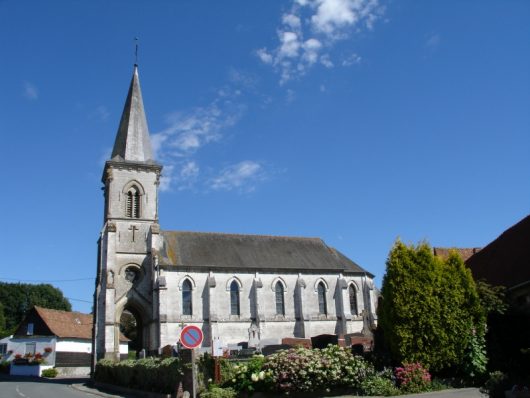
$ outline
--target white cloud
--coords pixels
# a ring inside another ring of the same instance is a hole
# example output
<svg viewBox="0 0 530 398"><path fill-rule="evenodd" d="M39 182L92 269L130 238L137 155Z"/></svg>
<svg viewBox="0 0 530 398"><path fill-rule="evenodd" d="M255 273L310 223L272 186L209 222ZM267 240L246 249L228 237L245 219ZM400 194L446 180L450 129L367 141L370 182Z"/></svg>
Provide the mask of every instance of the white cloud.
<svg viewBox="0 0 530 398"><path fill-rule="evenodd" d="M173 185L176 185L177 189L180 190L192 189L197 182L200 171L199 166L195 160L190 160L178 165L179 168L178 174L175 171L177 165L171 164L167 166L164 166L163 173L160 182L160 191L169 191Z"/></svg>
<svg viewBox="0 0 530 398"><path fill-rule="evenodd" d="M279 32L278 34L280 39L281 45L278 51L279 58L293 58L298 56L298 52L301 45L298 36L295 32L284 31L286 32Z"/></svg>
<svg viewBox="0 0 530 398"><path fill-rule="evenodd" d="M262 165L254 161L247 160L229 166L223 169L219 175L210 180L210 188L214 190L222 190L229 191L235 189L241 192L250 192L256 189L256 183L265 179L265 174Z"/></svg>
<svg viewBox="0 0 530 398"><path fill-rule="evenodd" d="M441 40L441 36L438 34L431 34L427 39L425 44L428 49L434 50L439 45Z"/></svg>
<svg viewBox="0 0 530 398"><path fill-rule="evenodd" d="M110 115L110 114L108 110L105 106L101 105L100 105L90 114L90 118L95 118L100 120L101 121L107 121Z"/></svg>
<svg viewBox="0 0 530 398"><path fill-rule="evenodd" d="M39 91L37 87L31 83L27 81L23 82L23 96L30 100L37 100L39 97Z"/></svg>
<svg viewBox="0 0 530 398"><path fill-rule="evenodd" d="M334 67L334 63L332 62L329 54L325 54L320 57L320 63L327 68L332 68Z"/></svg>
<svg viewBox="0 0 530 398"><path fill-rule="evenodd" d="M222 130L235 124L241 115L236 111L222 108L215 102L206 107L200 107L184 112L179 111L170 114L165 118L169 126L161 132L152 135L152 143L155 154L155 158L161 159L175 156L180 157L190 155L194 153L206 144L217 141L222 138ZM221 95L227 95L223 91Z"/></svg>
<svg viewBox="0 0 530 398"><path fill-rule="evenodd" d="M296 96L296 93L291 89L287 89L286 94L286 101L287 103L291 103L295 100Z"/></svg>
<svg viewBox="0 0 530 398"><path fill-rule="evenodd" d="M272 64L273 60L273 56L264 48L260 49L259 48L256 52L257 55L263 63L270 64Z"/></svg>
<svg viewBox="0 0 530 398"><path fill-rule="evenodd" d="M304 49L303 60L307 62L308 65L311 65L318 61L319 52L323 44L317 39L311 38L304 42L303 47Z"/></svg>
<svg viewBox="0 0 530 398"><path fill-rule="evenodd" d="M199 173L199 167L195 161L188 161L182 168L180 172L180 177L187 180L192 179L197 177Z"/></svg>
<svg viewBox="0 0 530 398"><path fill-rule="evenodd" d="M215 91L216 95L209 105L188 110L172 112L166 116L167 127L150 136L155 158L164 165L163 174L160 181L160 191L175 190L205 190L209 191L230 190L234 189L240 192L248 192L254 190L257 183L264 178L265 172L262 165L251 160L247 160L225 168L218 172L215 166L200 167L200 150L206 146L221 141L230 129L237 123L244 113L246 108L243 102L246 93L254 91L259 80L255 76L236 69L230 69L229 74L230 83Z"/></svg>
<svg viewBox="0 0 530 398"><path fill-rule="evenodd" d="M301 21L299 17L297 15L291 14L284 14L282 17L282 22L287 26L289 26L295 30L300 29L301 25Z"/></svg>
<svg viewBox="0 0 530 398"><path fill-rule="evenodd" d="M305 75L310 68L319 63L328 69L334 66L330 53L338 40L346 40L363 28L372 29L374 22L383 14L383 8L379 4L379 0L293 0L290 10L282 15L282 22L278 30L278 45L275 49L262 48L256 51L258 58L265 64L271 65L280 75L280 85ZM352 59L344 62L355 63Z"/></svg>
<svg viewBox="0 0 530 398"><path fill-rule="evenodd" d="M362 59L358 54L353 53L351 54L342 60L342 66L352 66L350 65L360 64Z"/></svg>
<svg viewBox="0 0 530 398"><path fill-rule="evenodd" d="M160 183L159 188L161 192L165 192L170 190L173 178L173 173L174 165L168 164L170 165L164 165L162 175L160 179Z"/></svg>

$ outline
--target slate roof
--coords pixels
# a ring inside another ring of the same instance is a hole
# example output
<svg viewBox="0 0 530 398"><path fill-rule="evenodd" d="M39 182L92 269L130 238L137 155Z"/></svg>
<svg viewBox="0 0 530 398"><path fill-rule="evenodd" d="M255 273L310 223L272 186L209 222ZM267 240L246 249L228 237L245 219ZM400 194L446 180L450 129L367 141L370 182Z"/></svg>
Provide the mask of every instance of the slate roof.
<svg viewBox="0 0 530 398"><path fill-rule="evenodd" d="M153 157L148 128L143 102L140 85L137 65L135 65L134 70L119 126L111 157L114 160L121 160L137 162L152 162Z"/></svg>
<svg viewBox="0 0 530 398"><path fill-rule="evenodd" d="M477 252L481 250L481 248L449 248L433 247L433 255L441 257L446 260L449 256L450 251L456 251L460 256L464 262Z"/></svg>
<svg viewBox="0 0 530 398"><path fill-rule="evenodd" d="M237 269L253 271L266 270L315 271L325 271L363 273L373 276L337 250L328 246L319 238L290 237L217 233L169 231L162 231L163 247L159 257L159 263L163 266L180 266L207 270L224 269Z"/></svg>
<svg viewBox="0 0 530 398"><path fill-rule="evenodd" d="M92 339L92 331L93 319L92 315L76 312L72 312L49 309L36 306L34 306L37 313L46 324L52 333L58 337L68 338Z"/></svg>
<svg viewBox="0 0 530 398"><path fill-rule="evenodd" d="M505 231L497 238L467 260L466 264L471 268L473 275L475 279L484 279L489 283L495 285L501 285L509 288L530 281L530 215Z"/></svg>

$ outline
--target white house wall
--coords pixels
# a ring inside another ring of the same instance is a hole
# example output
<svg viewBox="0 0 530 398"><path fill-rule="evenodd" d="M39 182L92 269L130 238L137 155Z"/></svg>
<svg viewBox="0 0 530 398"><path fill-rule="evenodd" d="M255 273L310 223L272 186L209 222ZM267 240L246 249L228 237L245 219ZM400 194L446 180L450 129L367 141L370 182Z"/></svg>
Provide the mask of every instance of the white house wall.
<svg viewBox="0 0 530 398"><path fill-rule="evenodd" d="M91 342L71 340L64 339L60 339L56 344L56 348L57 352L68 352L87 353L91 353L92 349L92 345Z"/></svg>

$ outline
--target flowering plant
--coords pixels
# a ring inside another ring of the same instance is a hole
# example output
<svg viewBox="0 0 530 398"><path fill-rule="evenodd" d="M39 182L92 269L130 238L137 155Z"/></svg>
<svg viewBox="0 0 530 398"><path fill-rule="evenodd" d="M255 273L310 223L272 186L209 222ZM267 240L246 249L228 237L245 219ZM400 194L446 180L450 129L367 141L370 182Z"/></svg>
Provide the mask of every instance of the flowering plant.
<svg viewBox="0 0 530 398"><path fill-rule="evenodd" d="M50 347L45 347L44 350L45 353L50 353L52 352L52 348Z"/></svg>
<svg viewBox="0 0 530 398"><path fill-rule="evenodd" d="M22 355L20 354L16 354L15 357L15 359L21 359L22 357Z"/></svg>
<svg viewBox="0 0 530 398"><path fill-rule="evenodd" d="M246 391L251 393L255 391L263 391L267 389L267 385L271 384L271 373L262 369L265 359L263 355L255 355L249 362L237 364L233 366L230 372L231 378L224 383L225 386L233 387L237 391Z"/></svg>
<svg viewBox="0 0 530 398"><path fill-rule="evenodd" d="M431 383L431 376L428 371L419 363L404 363L402 367L397 367L395 370L395 374L398 384L403 391L412 393L416 393L426 391L429 387Z"/></svg>
<svg viewBox="0 0 530 398"><path fill-rule="evenodd" d="M270 372L271 377L274 381L274 389L283 393L300 392L330 391L332 388L343 387L358 389L362 380L366 377L374 373L373 367L360 357L352 355L350 351L338 346L330 345L324 349L308 349L301 347L280 351L268 357L263 370Z"/></svg>

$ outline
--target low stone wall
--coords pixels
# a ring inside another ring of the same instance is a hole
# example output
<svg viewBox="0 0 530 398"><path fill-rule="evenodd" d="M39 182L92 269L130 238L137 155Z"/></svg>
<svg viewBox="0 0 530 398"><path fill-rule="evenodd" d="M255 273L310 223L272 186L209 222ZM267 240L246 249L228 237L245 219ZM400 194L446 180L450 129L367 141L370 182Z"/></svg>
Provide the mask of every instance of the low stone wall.
<svg viewBox="0 0 530 398"><path fill-rule="evenodd" d="M56 367L59 376L89 376L90 374L90 368L89 366L83 367L63 367L57 366L59 367Z"/></svg>

